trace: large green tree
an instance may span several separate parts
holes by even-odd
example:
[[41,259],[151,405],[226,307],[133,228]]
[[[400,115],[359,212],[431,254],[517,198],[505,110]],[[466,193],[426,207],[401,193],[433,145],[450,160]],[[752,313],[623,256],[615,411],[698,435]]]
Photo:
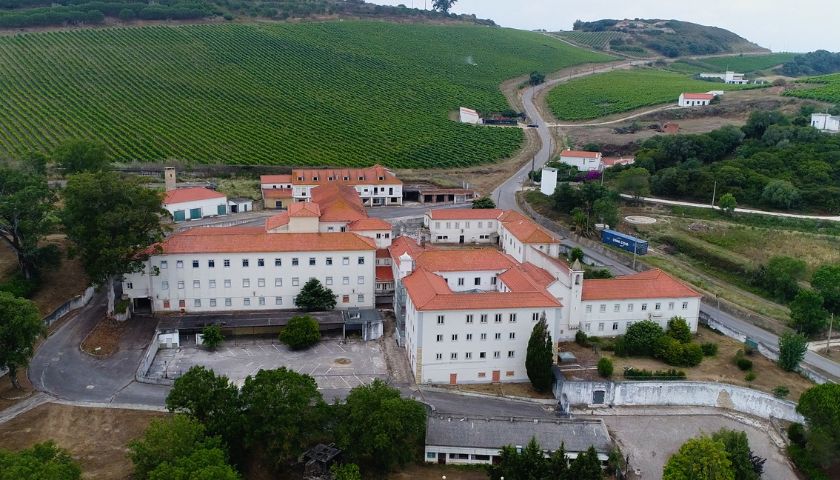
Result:
[[807,351],[807,339],[804,335],[788,332],[780,337],[778,342],[779,350],[779,356],[778,363],[781,368],[787,371],[795,371],[804,357]]
[[274,370],[260,370],[256,375],[247,377],[240,393],[245,419],[245,439],[249,448],[259,449],[275,462],[276,467],[292,462],[309,446],[311,439],[319,437],[322,433],[326,410],[326,406],[313,378],[282,367]]
[[800,398],[796,410],[805,417],[808,426],[807,437],[808,449],[823,466],[828,466],[840,462],[840,384],[828,383],[811,388],[804,392]]
[[180,459],[186,458],[201,450],[219,450],[223,452],[221,440],[217,437],[206,437],[205,432],[205,427],[196,420],[180,414],[159,420],[153,420],[142,437],[129,444],[129,455],[134,465],[134,478],[140,480],[157,479],[162,477],[152,477],[152,473],[164,464],[177,465]]
[[774,256],[768,261],[766,265],[760,273],[760,283],[774,295],[782,300],[788,301],[794,298],[797,294],[799,290],[798,281],[803,279],[807,269],[807,265],[803,260],[786,256]]
[[124,177],[112,172],[79,173],[71,177],[64,192],[64,205],[62,219],[66,233],[75,245],[74,251],[80,256],[83,267],[92,280],[107,287],[108,295],[108,315],[114,312],[114,281],[119,280],[124,274],[142,271],[154,245],[162,239],[164,230],[159,219],[167,213],[161,208],[162,194],[145,187],[140,180],[132,177]]
[[402,398],[398,390],[377,379],[369,385],[363,385],[352,389],[345,402],[340,408],[340,415],[336,435],[337,442],[344,452],[346,459],[362,466],[371,468],[380,472],[386,472],[398,466],[402,467],[417,459],[425,439],[426,411],[423,405],[413,400]]
[[288,325],[281,330],[279,335],[279,339],[293,350],[300,350],[308,348],[318,343],[321,339],[320,326],[316,319],[308,315],[294,317],[290,319]]
[[0,449],[0,480],[81,480],[81,469],[68,452],[59,448],[52,442],[45,442],[15,453],[6,451]]
[[433,0],[432,3],[433,9],[443,13],[448,14],[451,8],[458,0]]
[[46,331],[40,315],[35,304],[28,300],[16,297],[6,292],[0,292],[0,368],[8,369],[10,380],[14,388],[20,388],[17,376],[18,369],[27,366],[34,353],[34,345],[38,338],[45,335]]
[[679,451],[671,456],[664,467],[663,480],[736,480],[724,443],[705,436],[689,440],[680,447]]
[[504,446],[501,451],[499,463],[490,467],[489,471],[491,480],[510,479],[535,480],[540,480],[550,478],[549,461],[544,457],[542,448],[533,436],[526,446],[520,452],[512,445]]
[[619,192],[631,195],[637,199],[646,196],[650,195],[650,184],[651,174],[647,169],[639,167],[632,167],[620,172],[617,176],[615,182]]
[[0,167],[0,238],[16,255],[20,272],[26,280],[34,279],[38,272],[38,267],[52,256],[49,247],[40,246],[40,242],[45,235],[52,232],[57,222],[54,211],[55,196],[48,186],[46,177],[22,168]]
[[591,445],[586,451],[578,455],[574,460],[570,462],[569,473],[569,479],[582,480],[601,480],[603,477],[603,471],[596,450]]
[[84,172],[97,172],[109,169],[111,161],[105,146],[100,143],[83,140],[68,140],[59,145],[54,151],[52,155],[52,160],[60,166],[66,175]]
[[177,458],[170,462],[162,463],[149,473],[147,479],[152,480],[239,480],[240,476],[228,462],[224,450],[218,447],[212,448],[198,448],[188,455]]
[[759,480],[763,471],[763,467],[765,460],[754,455],[750,448],[746,432],[723,429],[712,435],[712,439],[723,443],[736,480]]
[[553,374],[552,370],[554,350],[552,341],[546,320],[543,316],[534,326],[528,343],[525,364],[528,377],[534,389],[540,392],[546,392],[551,388],[553,381]]
[[737,207],[737,201],[735,197],[732,193],[726,193],[720,197],[718,204],[722,212],[727,215],[731,216],[734,212]]
[[826,326],[828,314],[823,307],[823,299],[820,294],[812,290],[803,290],[798,293],[793,301],[790,305],[791,326],[799,332],[809,336],[815,335],[823,331]]
[[840,264],[834,265],[824,265],[815,270],[811,279],[811,285],[824,299],[825,308],[839,316],[840,314]]
[[800,199],[800,192],[790,181],[784,180],[772,180],[763,189],[761,197],[764,202],[773,207],[785,209],[790,209],[797,205]]
[[334,293],[331,289],[324,287],[318,279],[312,278],[305,284],[299,293],[294,299],[295,305],[300,308],[308,312],[333,310],[336,305],[336,298]]
[[635,323],[628,328],[624,338],[627,353],[630,355],[641,356],[653,356],[655,348],[660,337],[664,335],[663,329],[655,322],[648,320]]
[[496,208],[495,202],[489,197],[482,197],[473,201],[472,206],[473,209],[492,209]]

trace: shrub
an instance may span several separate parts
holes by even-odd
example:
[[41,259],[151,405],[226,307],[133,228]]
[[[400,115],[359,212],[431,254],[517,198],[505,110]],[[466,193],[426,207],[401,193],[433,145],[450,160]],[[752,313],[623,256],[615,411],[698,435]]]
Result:
[[39,284],[35,279],[28,280],[20,274],[16,274],[12,278],[5,282],[0,284],[0,292],[7,292],[17,297],[24,298],[29,298],[37,291]]
[[745,379],[747,382],[751,382],[755,380],[757,376],[754,371],[749,371],[745,377]]
[[803,446],[806,444],[806,433],[805,429],[803,425],[799,423],[793,423],[788,427],[787,432],[788,437],[792,443],[796,445]]
[[821,471],[816,461],[812,452],[803,446],[794,444],[788,447],[788,454],[798,470],[809,480],[829,480],[829,477],[825,473]]
[[701,346],[697,344],[691,343],[682,345],[682,355],[681,357],[682,363],[676,365],[691,367],[699,365],[702,361],[704,354]]
[[789,394],[790,392],[788,388],[784,386],[776,386],[772,391],[773,395],[777,398],[781,398],[779,399],[786,398]]
[[628,328],[624,338],[626,343],[626,350],[629,355],[646,356],[652,356],[654,352],[654,348],[658,339],[663,336],[664,332],[658,324],[649,320],[645,320],[634,324]]
[[752,369],[753,367],[753,363],[750,359],[740,358],[736,360],[736,364],[739,369],[743,371],[747,371]]
[[598,372],[600,376],[604,378],[608,378],[612,376],[614,369],[613,363],[610,359],[606,357],[602,357],[598,362],[597,367]]
[[691,342],[692,336],[690,329],[685,319],[681,317],[674,317],[668,322],[667,335],[677,340],[681,343],[686,344]]
[[209,350],[213,351],[224,341],[224,337],[221,332],[221,328],[217,325],[208,325],[203,328],[202,333],[202,341],[204,346]]
[[575,343],[579,345],[579,346],[586,347],[590,346],[587,335],[582,330],[578,330],[575,335]]
[[662,360],[670,365],[678,365],[682,356],[682,346],[679,341],[669,336],[663,335],[656,342],[654,349],[653,356]]
[[280,332],[279,339],[293,350],[298,350],[305,349],[319,342],[321,338],[319,323],[309,315],[301,316],[293,317],[285,328]]
[[715,356],[718,351],[718,345],[714,343],[710,342],[706,342],[701,345],[702,352],[706,356]]
[[627,351],[625,338],[623,336],[619,336],[614,339],[613,345],[613,349],[616,356],[621,357],[627,357]]
[[115,312],[120,314],[124,314],[128,309],[130,300],[125,299],[121,299],[116,303],[115,308]]
[[687,375],[683,371],[674,369],[651,371],[644,369],[627,368],[624,373],[624,377],[626,378],[638,380],[678,380],[685,379]]

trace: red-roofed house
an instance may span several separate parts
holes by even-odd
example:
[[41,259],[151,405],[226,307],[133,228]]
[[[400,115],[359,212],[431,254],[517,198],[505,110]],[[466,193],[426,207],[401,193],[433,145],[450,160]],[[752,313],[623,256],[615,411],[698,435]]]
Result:
[[287,209],[294,200],[291,179],[291,175],[262,175],[260,179],[263,201],[264,209]]
[[309,201],[312,189],[320,185],[334,184],[351,186],[355,188],[365,206],[402,205],[403,184],[391,171],[379,165],[367,168],[345,169],[297,169],[292,171],[291,178],[294,200],[299,201]]
[[678,100],[678,104],[680,107],[684,107],[705,106],[710,104],[715,97],[715,95],[710,93],[682,93]]
[[603,167],[602,164],[602,155],[600,152],[596,152],[569,150],[561,151],[560,158],[560,162],[568,165],[575,166],[578,170],[587,172],[590,171],[601,171]]
[[176,222],[188,220],[195,220],[207,217],[227,214],[227,197],[223,194],[207,188],[201,187],[194,187],[192,188],[177,188],[166,192],[163,204],[164,209],[170,212]]

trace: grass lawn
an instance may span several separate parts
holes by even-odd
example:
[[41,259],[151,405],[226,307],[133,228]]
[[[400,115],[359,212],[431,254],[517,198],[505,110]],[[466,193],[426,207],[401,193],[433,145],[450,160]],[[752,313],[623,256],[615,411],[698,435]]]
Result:
[[791,61],[798,54],[794,53],[772,53],[764,55],[753,55],[729,56],[703,58],[700,62],[706,65],[717,68],[719,72],[723,72],[727,70],[742,73],[748,73],[760,71],[775,67]]

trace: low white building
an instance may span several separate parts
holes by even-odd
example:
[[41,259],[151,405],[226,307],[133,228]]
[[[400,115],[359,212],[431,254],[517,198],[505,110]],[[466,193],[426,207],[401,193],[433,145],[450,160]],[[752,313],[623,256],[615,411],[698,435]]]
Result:
[[706,106],[711,104],[711,102],[715,97],[715,95],[710,93],[682,93],[678,100],[678,105],[681,107],[685,107]]
[[460,107],[459,112],[459,119],[460,123],[475,124],[481,124],[482,122],[480,115],[476,110],[464,107]]
[[558,173],[556,168],[546,167],[542,169],[541,175],[541,179],[540,190],[542,194],[550,196],[554,193],[557,187],[557,183]]
[[321,186],[333,184],[350,186],[356,189],[362,201],[364,206],[402,205],[403,189],[403,183],[388,169],[379,165],[368,168],[342,169],[294,169],[291,175],[292,195],[295,201],[310,201],[312,189]]
[[840,132],[840,116],[835,116],[825,113],[814,113],[811,117],[811,126],[821,131],[831,133],[836,133]]
[[253,206],[253,202],[250,198],[244,197],[236,197],[228,200],[228,209],[230,213],[242,213],[252,211],[254,210]]
[[201,187],[193,188],[177,188],[166,192],[163,204],[164,209],[168,210],[175,221],[178,222],[189,220],[195,220],[208,217],[228,214],[228,201],[225,195],[210,189]]
[[734,84],[741,85],[748,84],[750,81],[744,78],[745,74],[739,73],[732,71],[727,71],[723,73],[703,73],[699,74],[699,78],[710,79],[719,79],[723,80],[727,84]]
[[560,162],[564,164],[574,166],[580,171],[586,172],[593,171],[599,171],[603,170],[602,155],[600,152],[594,152],[570,150],[566,150],[560,153]]

